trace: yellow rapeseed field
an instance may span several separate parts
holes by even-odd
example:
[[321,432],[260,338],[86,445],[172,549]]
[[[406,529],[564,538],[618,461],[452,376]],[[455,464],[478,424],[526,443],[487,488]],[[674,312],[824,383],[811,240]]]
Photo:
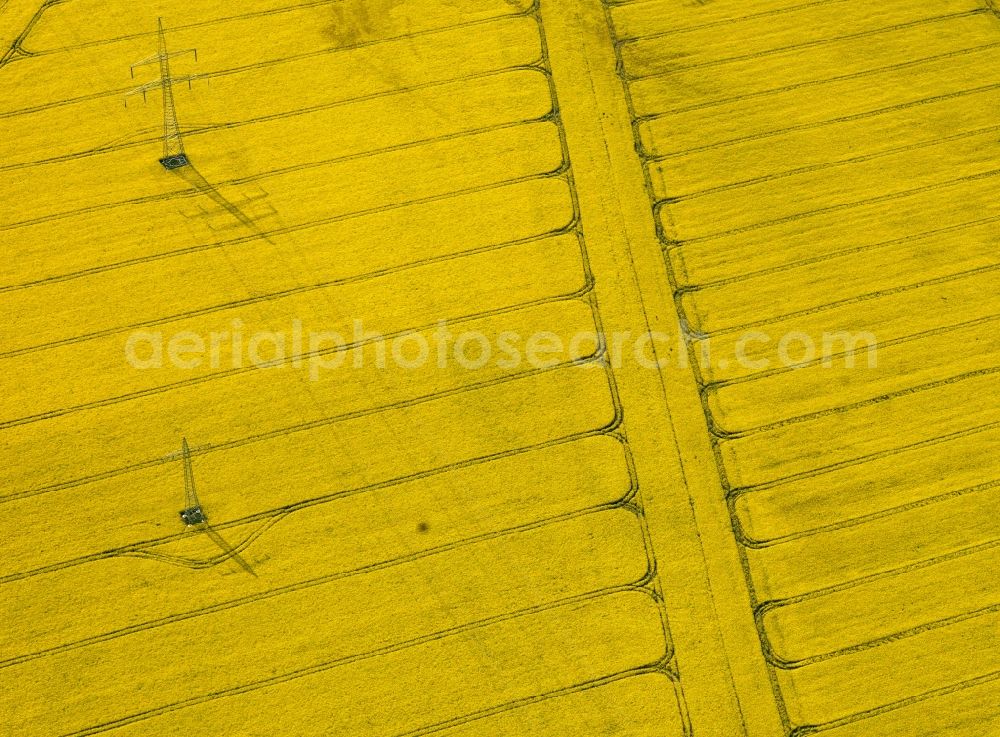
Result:
[[1000,120],[1000,17],[989,0],[346,0],[150,0],[0,0],[0,735],[15,737],[331,737],[1000,737]]

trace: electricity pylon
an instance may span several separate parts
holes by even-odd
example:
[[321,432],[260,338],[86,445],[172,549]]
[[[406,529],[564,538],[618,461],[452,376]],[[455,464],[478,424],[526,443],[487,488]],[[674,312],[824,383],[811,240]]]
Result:
[[171,52],[167,50],[165,34],[161,18],[158,18],[158,51],[156,55],[132,64],[130,68],[130,75],[135,79],[135,69],[139,67],[154,64],[159,66],[160,75],[159,79],[136,88],[127,94],[142,94],[145,101],[147,92],[152,89],[160,89],[163,103],[163,156],[159,161],[168,171],[187,166],[190,162],[185,153],[177,116],[173,92],[174,81],[187,81],[190,89],[192,76],[186,76],[175,78],[171,76],[170,65],[170,58],[191,54],[197,62],[197,49],[189,49]]
[[257,577],[256,573],[253,569],[233,547],[229,545],[221,535],[211,526],[198,498],[195,486],[193,467],[190,450],[186,438],[182,438],[182,449],[181,454],[184,473],[185,501],[185,508],[180,511],[180,516],[185,525],[189,528],[205,532],[208,536],[223,552],[225,558],[234,560],[247,572],[252,576]]
[[180,516],[187,526],[195,526],[207,522],[207,518],[198,499],[194,479],[193,468],[189,446],[185,438],[182,438],[182,459],[184,474],[185,498],[185,508],[180,512]]
[[158,54],[132,64],[129,72],[134,80],[136,67],[158,64],[160,74],[158,79],[136,88],[127,93],[126,97],[142,93],[145,102],[147,92],[156,89],[161,90],[163,106],[163,155],[158,161],[165,169],[174,173],[184,180],[192,187],[209,198],[241,224],[269,243],[273,242],[240,207],[228,199],[198,171],[185,152],[173,94],[174,82],[186,81],[190,89],[193,76],[188,75],[177,77],[172,76],[170,68],[170,58],[191,54],[197,61],[197,49],[189,49],[168,52],[162,19],[158,19]]

